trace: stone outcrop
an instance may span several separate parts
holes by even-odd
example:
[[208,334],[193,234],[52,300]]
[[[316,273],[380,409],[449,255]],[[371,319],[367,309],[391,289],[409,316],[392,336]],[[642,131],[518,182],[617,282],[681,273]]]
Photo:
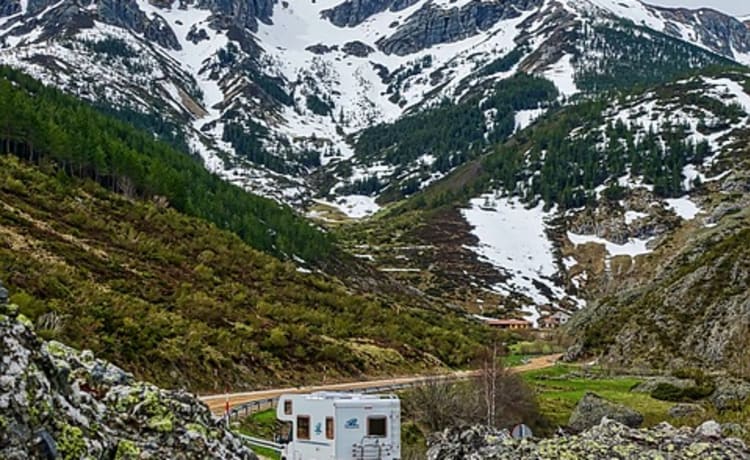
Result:
[[742,408],[750,398],[750,383],[742,380],[730,378],[721,378],[716,380],[716,389],[711,395],[709,399],[716,409],[720,411]]
[[6,17],[21,12],[21,7],[20,0],[0,0],[0,17]]
[[688,417],[705,413],[705,409],[701,406],[697,404],[685,403],[681,403],[673,406],[669,409],[668,413],[670,417],[675,418],[681,418]]
[[688,9],[673,9],[652,7],[668,20],[666,33],[678,37],[682,35],[680,29],[684,24],[697,25],[698,39],[703,45],[724,56],[734,57],[736,53],[750,53],[750,29],[740,20],[711,9],[692,10]]
[[685,389],[690,387],[694,387],[698,384],[694,379],[686,378],[679,378],[667,376],[658,376],[654,377],[648,378],[630,390],[633,392],[640,393],[651,393],[660,385],[666,384],[681,389]]
[[255,460],[256,456],[228,431],[216,424],[207,407],[193,396],[183,391],[167,391],[134,379],[132,375],[107,362],[95,358],[90,351],[79,352],[57,342],[44,342],[35,335],[30,321],[18,313],[16,306],[7,306],[7,291],[0,286],[0,458],[5,460],[74,458],[159,459],[165,458]]
[[605,419],[600,424],[577,435],[537,440],[512,440],[507,431],[480,427],[450,430],[434,435],[429,439],[427,458],[431,460],[487,459],[492,460],[557,460],[563,458],[617,459],[666,458],[673,460],[701,458],[719,458],[727,460],[744,459],[750,457],[750,451],[741,440],[722,437],[711,423],[703,425],[695,430],[689,427],[675,428],[665,422],[650,429],[633,429],[610,419]]
[[354,27],[360,24],[367,19],[376,14],[389,10],[393,12],[400,11],[418,2],[420,0],[348,0],[333,8],[323,11],[323,16],[336,26],[341,27]]
[[588,429],[597,425],[604,419],[614,420],[627,426],[633,428],[639,427],[643,421],[643,416],[639,413],[623,405],[611,402],[591,392],[587,392],[579,402],[571,415],[568,425],[571,430],[578,432]]
[[[750,255],[750,247],[747,242],[750,213],[746,209],[732,214],[732,218],[724,218],[713,227],[692,233],[685,245],[663,260],[663,266],[657,266],[651,281],[629,289],[623,289],[604,299],[590,304],[565,326],[577,338],[577,342],[569,356],[600,356],[600,363],[629,369],[650,368],[672,370],[688,367],[696,367],[740,373],[750,362],[747,354],[749,301],[746,286],[750,285],[750,271],[747,265]],[[725,405],[719,400],[718,409]],[[716,394],[723,394],[718,388]]]
[[368,45],[360,41],[347,42],[342,48],[342,51],[347,54],[352,55],[358,57],[364,58],[368,56],[375,51],[375,50]]
[[432,3],[427,3],[409,18],[393,35],[379,40],[377,44],[380,50],[388,54],[395,54],[401,56],[411,54],[438,44],[456,42],[472,36],[482,31],[486,31],[499,21],[519,17],[522,13],[540,5],[541,0],[485,1],[474,0],[463,6],[448,9],[444,9]]

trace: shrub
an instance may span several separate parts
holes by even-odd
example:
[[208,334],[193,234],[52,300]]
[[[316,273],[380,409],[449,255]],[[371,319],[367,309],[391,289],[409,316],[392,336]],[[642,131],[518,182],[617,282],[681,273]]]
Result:
[[699,385],[682,388],[676,386],[668,383],[659,383],[651,393],[651,397],[659,400],[676,402],[683,401],[694,401],[702,399],[710,395],[715,390],[715,386],[710,383],[703,383]]
[[702,369],[690,367],[684,367],[672,371],[672,375],[677,378],[686,379],[691,379],[699,383],[703,382],[706,378],[704,371]]
[[672,401],[674,402],[681,401],[683,397],[683,390],[680,388],[668,383],[659,383],[654,389],[651,393],[651,397],[655,399],[666,401]]

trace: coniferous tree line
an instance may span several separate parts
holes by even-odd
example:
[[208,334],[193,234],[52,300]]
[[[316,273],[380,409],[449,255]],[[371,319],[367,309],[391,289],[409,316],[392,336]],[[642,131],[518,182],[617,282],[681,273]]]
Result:
[[[615,24],[587,24],[581,33],[579,46],[585,51],[576,64],[578,70],[575,76],[576,85],[583,91],[594,94],[615,89],[647,88],[656,84],[672,81],[691,70],[715,66],[730,66],[736,64],[724,57],[662,33],[622,21]],[[588,54],[595,54],[595,57],[588,58]]]
[[516,130],[515,113],[520,110],[537,108],[554,100],[558,94],[554,85],[545,79],[524,74],[519,74],[497,83],[489,97],[477,95],[460,102],[445,101],[437,107],[402,118],[393,123],[376,125],[363,131],[359,136],[355,146],[358,155],[362,158],[382,156],[385,162],[397,166],[407,164],[426,154],[436,157],[431,167],[433,171],[446,172],[473,157],[479,148],[505,139]]
[[[684,168],[690,164],[699,165],[712,153],[707,141],[695,142],[689,138],[690,127],[685,125],[662,125],[657,131],[653,127],[627,126],[620,119],[606,124],[602,132],[593,130],[584,135],[570,136],[571,128],[567,123],[550,124],[539,129],[533,137],[536,142],[530,149],[506,146],[502,146],[482,164],[486,180],[502,187],[507,193],[518,194],[530,202],[542,199],[548,207],[555,204],[565,209],[583,206],[595,199],[595,189],[605,185],[605,198],[620,199],[625,191],[616,180],[628,174],[632,181],[640,177],[645,184],[652,186],[655,195],[666,198],[683,196],[686,191]],[[593,102],[585,105],[603,108],[602,103]],[[600,113],[592,120],[601,120]]]
[[191,156],[123,122],[104,115],[88,105],[55,89],[49,88],[20,72],[0,66],[0,106],[6,108],[0,112],[0,152],[14,155],[34,163],[52,165],[70,176],[94,180],[111,190],[139,198],[165,197],[174,208],[188,215],[205,219],[238,235],[255,248],[281,256],[296,255],[310,261],[325,259],[332,246],[331,238],[312,226],[292,210],[267,199],[250,194],[210,173]]
[[[700,186],[700,180],[685,176],[687,165],[702,165],[714,152],[707,140],[695,141],[695,132],[707,136],[725,131],[745,117],[745,110],[732,100],[705,94],[706,85],[703,79],[688,74],[677,84],[666,84],[649,89],[648,95],[668,104],[656,110],[672,110],[675,106],[694,117],[690,127],[680,116],[673,119],[650,116],[645,112],[632,115],[652,121],[646,126],[631,121],[628,125],[618,117],[610,118],[613,99],[625,104],[635,96],[641,98],[644,92],[636,89],[625,92],[614,91],[595,97],[586,98],[552,112],[540,123],[515,135],[511,141],[496,145],[475,163],[415,195],[399,212],[415,209],[434,208],[463,202],[491,190],[501,190],[510,195],[519,196],[531,205],[543,200],[548,207],[557,205],[564,209],[578,207],[591,203],[599,196],[615,202],[626,197],[627,187],[618,182],[623,178],[651,186],[656,195],[663,198],[683,196],[690,188]],[[703,69],[700,77],[729,78],[746,87],[748,82],[732,66]]]

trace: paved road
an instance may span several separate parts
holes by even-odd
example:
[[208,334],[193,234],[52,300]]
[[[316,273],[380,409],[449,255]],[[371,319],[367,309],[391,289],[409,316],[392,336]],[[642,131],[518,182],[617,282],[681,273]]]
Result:
[[[276,389],[239,393],[233,393],[228,395],[230,407],[256,401],[260,401],[272,398],[276,398],[283,394],[292,393],[308,393],[318,391],[344,391],[361,390],[401,384],[413,383],[422,380],[428,376],[416,376],[335,384]],[[515,373],[525,372],[550,367],[563,355],[555,354],[534,358],[527,364],[508,368]],[[207,404],[212,412],[217,415],[224,414],[227,395],[223,394],[201,396],[200,398],[203,402]],[[479,371],[460,371],[446,376],[459,379],[466,378],[476,375]]]

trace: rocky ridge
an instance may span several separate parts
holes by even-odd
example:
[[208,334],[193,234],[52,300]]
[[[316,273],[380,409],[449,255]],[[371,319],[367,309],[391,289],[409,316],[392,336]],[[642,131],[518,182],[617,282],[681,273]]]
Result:
[[0,432],[0,457],[7,460],[72,458],[161,459],[165,458],[255,460],[256,456],[228,431],[216,423],[207,407],[186,391],[168,391],[134,379],[132,375],[109,363],[95,358],[90,351],[79,352],[55,341],[46,342],[37,337],[29,320],[17,312],[17,307],[7,304],[7,291],[0,286]]
[[[597,52],[574,60],[584,26],[623,18],[736,60],[750,59],[750,32],[739,20],[715,12],[659,9],[635,2],[547,0],[480,1],[369,0],[277,2],[270,0],[114,0],[57,2],[50,0],[0,0],[0,55],[4,63],[18,67],[49,83],[91,100],[163,118],[157,124],[184,137],[186,146],[204,159],[207,167],[249,190],[299,206],[317,194],[350,198],[346,192],[321,187],[316,172],[330,178],[332,184],[346,185],[362,175],[357,167],[373,169],[379,165],[354,163],[352,176],[338,175],[327,166],[356,156],[350,141],[360,130],[380,122],[387,122],[446,98],[456,98],[473,88],[479,91],[508,73],[478,76],[486,65],[524,49],[517,69],[540,74],[569,73],[581,66],[597,67]],[[420,166],[412,163],[393,166],[406,178]],[[319,50],[332,50],[323,57]]]
[[514,440],[507,431],[478,426],[460,429],[450,430],[434,435],[428,442],[429,447],[427,455],[428,460],[490,459],[503,460],[519,459],[540,460],[567,458],[649,459],[666,458],[676,460],[697,458],[746,459],[750,455],[750,451],[741,440],[722,437],[719,423],[707,422],[695,429],[687,427],[676,428],[665,422],[649,429],[633,429],[609,419],[605,419],[599,425],[573,436],[560,436],[548,439]]

